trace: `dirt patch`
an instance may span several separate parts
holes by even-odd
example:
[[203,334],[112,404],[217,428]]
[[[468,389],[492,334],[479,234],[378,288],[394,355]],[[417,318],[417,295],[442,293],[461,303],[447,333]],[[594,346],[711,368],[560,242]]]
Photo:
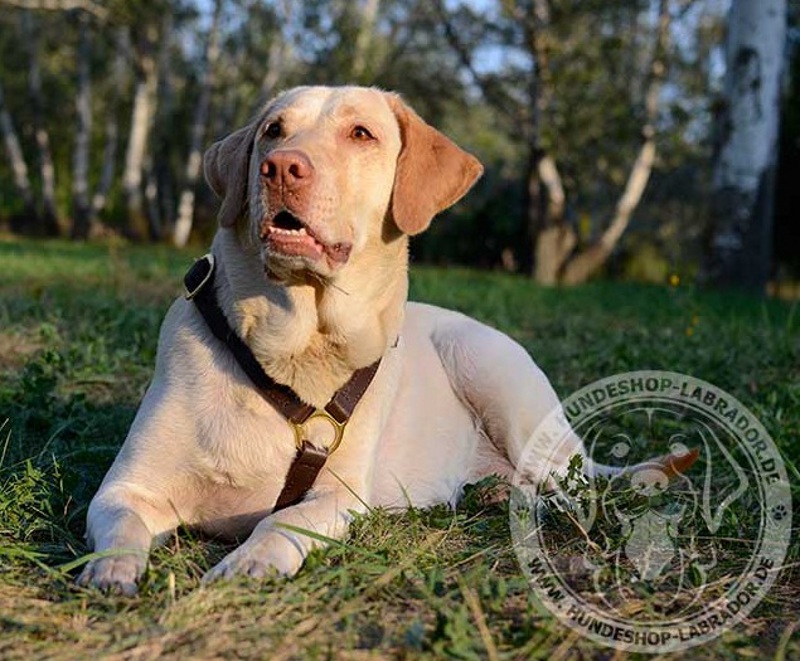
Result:
[[0,372],[9,371],[21,368],[27,361],[30,356],[43,348],[44,344],[40,338],[37,332],[22,333],[18,332],[0,332]]

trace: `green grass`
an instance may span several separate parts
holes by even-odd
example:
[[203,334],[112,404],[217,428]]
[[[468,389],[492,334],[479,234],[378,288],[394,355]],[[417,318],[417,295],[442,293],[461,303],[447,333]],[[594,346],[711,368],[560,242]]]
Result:
[[[377,658],[386,657],[480,659],[489,657],[561,659],[614,658],[614,653],[579,638],[548,615],[531,596],[511,548],[507,503],[493,499],[491,482],[472,489],[454,512],[442,507],[396,514],[378,510],[356,521],[346,542],[312,554],[298,578],[199,587],[200,576],[230,549],[182,530],[167,546],[156,551],[138,597],[128,599],[74,587],[68,566],[86,552],[82,539],[86,507],[124,437],[152,371],[159,324],[193,255],[161,248],[4,240],[0,246],[0,659],[21,658]],[[543,289],[517,276],[413,267],[412,297],[461,310],[510,333],[530,351],[563,397],[598,378],[632,369],[668,369],[703,378],[739,398],[765,425],[782,452],[798,495],[800,456],[800,313],[794,306],[727,294],[699,292],[692,288],[597,283],[574,289]],[[703,648],[687,651],[682,658],[800,658],[800,599],[799,548],[796,538],[777,585],[745,622]]]

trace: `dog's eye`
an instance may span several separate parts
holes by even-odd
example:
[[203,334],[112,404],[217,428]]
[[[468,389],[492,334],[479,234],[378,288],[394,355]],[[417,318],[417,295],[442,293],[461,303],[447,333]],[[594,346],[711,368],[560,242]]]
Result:
[[280,122],[270,122],[267,126],[263,134],[268,138],[272,139],[280,137],[282,133],[282,128]]
[[360,141],[370,141],[375,139],[372,133],[368,129],[361,125],[357,125],[351,130],[350,137],[355,140]]

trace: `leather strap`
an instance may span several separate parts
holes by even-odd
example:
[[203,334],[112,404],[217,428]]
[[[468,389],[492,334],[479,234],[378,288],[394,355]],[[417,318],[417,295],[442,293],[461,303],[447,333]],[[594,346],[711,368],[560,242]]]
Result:
[[285,508],[298,502],[302,499],[313,484],[327,459],[329,453],[324,449],[319,449],[308,441],[304,441],[289,470],[282,490],[275,504],[273,511]]
[[351,377],[333,396],[325,407],[326,411],[338,422],[343,424],[347,422],[371,383],[380,365],[380,359],[366,367],[356,370]]
[[[192,300],[216,338],[225,344],[261,396],[297,428],[316,412],[316,408],[305,402],[287,385],[278,383],[266,373],[250,349],[231,327],[217,301],[214,286],[215,263],[213,254],[209,254],[195,262],[184,278],[187,300]],[[305,439],[300,439],[297,454],[290,468],[283,488],[272,511],[289,506],[299,501],[313,485],[329,454],[328,448],[318,448]],[[356,370],[348,381],[333,396],[323,409],[340,425],[345,425],[372,381],[380,365],[380,359],[369,366]]]
[[302,423],[315,411],[314,407],[302,401],[290,387],[276,382],[265,372],[249,348],[231,328],[217,301],[214,286],[215,265],[213,255],[209,254],[196,261],[184,278],[184,284],[186,288],[186,298],[192,300],[201,313],[214,336],[228,347],[242,369],[254,385],[261,396],[291,422]]

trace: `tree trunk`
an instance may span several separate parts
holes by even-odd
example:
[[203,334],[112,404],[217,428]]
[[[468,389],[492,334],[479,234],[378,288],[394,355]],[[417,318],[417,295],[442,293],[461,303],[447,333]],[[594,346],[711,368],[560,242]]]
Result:
[[195,188],[201,171],[203,142],[210,108],[210,104],[214,81],[214,74],[219,57],[220,20],[223,6],[223,0],[216,0],[213,18],[209,33],[205,55],[205,64],[200,83],[199,98],[191,131],[189,155],[186,167],[184,188],[181,194],[177,220],[173,236],[173,242],[178,248],[187,245],[192,227],[195,197]]
[[547,194],[546,219],[545,226],[537,236],[534,247],[535,253],[535,265],[534,278],[538,283],[549,286],[557,284],[559,271],[574,249],[577,242],[575,231],[565,222],[564,216],[566,199],[561,178],[554,160],[550,155],[544,155],[539,161],[538,168],[539,178]]
[[540,235],[545,228],[546,203],[542,194],[542,184],[539,173],[539,164],[543,154],[538,145],[538,137],[529,137],[528,151],[522,209],[525,232],[525,244],[527,249],[522,252],[520,263],[523,270],[532,275],[537,267],[535,259],[537,242]]
[[532,61],[532,69],[527,89],[529,113],[524,131],[528,145],[528,156],[526,178],[526,186],[524,192],[524,209],[528,249],[522,256],[523,269],[534,275],[539,267],[536,259],[538,238],[548,225],[547,201],[540,174],[540,167],[545,154],[541,144],[541,119],[546,108],[546,96],[543,90],[544,82],[547,78],[548,59],[542,33],[549,25],[549,5],[542,0],[526,9],[509,0],[505,0],[504,9],[522,23],[526,46]]
[[112,78],[117,93],[109,107],[105,127],[105,143],[101,168],[100,178],[92,200],[92,218],[94,219],[105,210],[111,188],[114,182],[119,135],[119,128],[118,115],[120,100],[129,84],[128,73],[126,58],[130,51],[130,40],[127,28],[123,27],[117,29],[117,36],[115,41],[116,51],[112,68]]
[[720,119],[718,151],[715,164],[712,204],[713,227],[709,254],[704,267],[705,277],[715,284],[763,291],[769,277],[772,248],[773,194],[780,110],[780,85],[786,35],[786,0],[734,0],[730,12],[726,50],[727,67],[723,109]]
[[28,169],[24,158],[18,137],[9,112],[5,104],[4,91],[0,80],[0,132],[2,132],[5,147],[14,177],[14,184],[23,203],[23,208],[20,217],[23,222],[17,225],[12,225],[13,230],[21,230],[30,229],[30,223],[36,220],[36,212],[33,193],[28,173]]
[[642,131],[643,143],[629,175],[624,192],[617,204],[615,214],[599,241],[577,255],[563,266],[559,281],[565,284],[578,284],[584,282],[605,263],[628,226],[633,213],[640,202],[650,178],[656,158],[655,129],[662,83],[666,70],[665,59],[669,43],[671,18],[669,10],[670,0],[660,0],[656,41],[645,99],[645,109],[646,123]]
[[633,213],[640,201],[650,177],[655,159],[656,151],[654,136],[646,139],[631,171],[623,194],[617,205],[616,212],[610,224],[597,242],[567,262],[560,279],[561,283],[572,285],[584,282],[604,264],[626,229]]
[[171,147],[175,141],[174,132],[170,129],[174,120],[174,92],[171,67],[172,61],[171,49],[174,20],[172,12],[166,12],[162,18],[160,32],[162,36],[158,50],[156,64],[157,79],[156,92],[158,108],[153,110],[154,115],[144,169],[146,174],[144,190],[151,238],[159,240],[165,236],[171,236],[174,216],[174,204],[171,171],[169,166]]
[[572,251],[576,240],[573,232],[564,222],[565,195],[555,162],[544,150],[541,143],[542,119],[550,103],[552,92],[551,75],[549,64],[551,12],[548,0],[536,0],[526,8],[511,0],[504,0],[503,5],[506,12],[513,16],[522,24],[527,49],[532,61],[532,68],[528,91],[528,100],[530,111],[525,132],[529,147],[524,204],[529,249],[522,256],[523,267],[541,284],[552,285],[556,283],[560,266]]
[[150,234],[148,220],[145,212],[142,187],[143,172],[146,159],[148,143],[156,108],[157,98],[156,94],[158,81],[156,61],[153,54],[154,44],[158,36],[155,26],[147,25],[138,49],[135,86],[130,132],[128,141],[123,178],[123,190],[126,203],[128,219],[127,230],[134,238],[145,239]]
[[39,30],[35,24],[33,14],[29,9],[22,13],[22,31],[25,39],[29,45],[29,90],[33,113],[35,137],[38,151],[40,176],[42,189],[42,228],[45,234],[53,236],[60,234],[60,229],[57,213],[55,189],[55,171],[49,134],[44,122],[44,112],[45,104],[42,91],[40,66],[39,61]]
[[75,145],[73,155],[73,179],[72,184],[73,206],[73,216],[72,237],[78,239],[87,239],[90,231],[91,210],[88,179],[89,171],[89,152],[92,120],[91,107],[90,47],[88,17],[84,12],[78,14],[79,30],[79,39],[77,57],[77,84],[76,111],[77,120]]

